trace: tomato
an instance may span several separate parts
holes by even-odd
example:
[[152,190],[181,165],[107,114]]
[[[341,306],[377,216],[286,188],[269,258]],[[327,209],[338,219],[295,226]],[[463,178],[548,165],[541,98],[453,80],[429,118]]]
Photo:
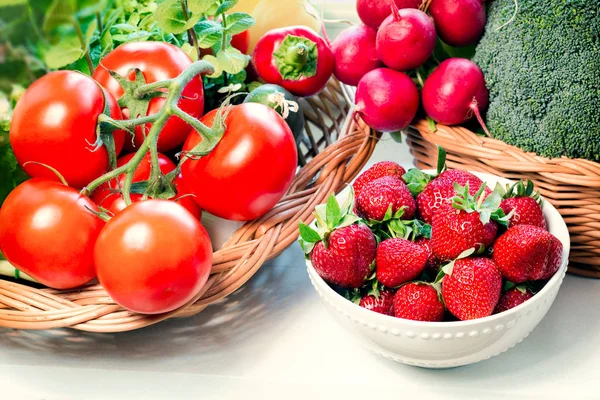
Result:
[[247,30],[232,36],[231,43],[232,47],[236,48],[237,49],[242,53],[244,54],[248,54],[250,37],[249,32]]
[[[96,128],[98,116],[104,112],[105,100],[109,102],[111,118],[122,119],[121,113],[114,98],[100,87],[94,80],[80,73],[71,71],[56,71],[48,74],[35,81],[24,93],[15,108],[10,128],[10,142],[20,166],[31,161],[47,164],[59,171],[71,186],[81,188],[107,171],[109,166],[108,152],[104,146],[94,150],[94,144],[97,138]],[[45,177],[51,179],[57,179],[53,172],[43,166],[35,164],[29,164],[24,167],[25,172],[32,177]],[[114,135],[117,154],[122,150],[125,135],[123,131],[115,131]]]
[[182,306],[192,299],[206,283],[212,266],[212,246],[208,234],[199,221],[194,218],[181,206],[171,201],[154,199],[133,204],[111,219],[99,235],[94,250],[94,259],[99,281],[108,293],[118,304],[127,309],[138,313],[151,314],[167,312]]
[[[225,120],[226,129],[222,138],[211,153],[197,160],[189,159],[182,165],[183,180],[186,190],[195,195],[194,199],[203,210],[222,218],[241,221],[255,219],[268,211],[278,202],[288,189],[295,175],[297,160],[297,150],[291,130],[283,118],[272,109],[262,104],[254,103],[244,103],[232,107]],[[183,151],[191,151],[202,139],[196,132],[192,132],[185,143]],[[211,127],[218,110],[213,110],[202,118],[202,122]]]
[[[147,83],[151,83],[174,78],[180,75],[193,61],[180,49],[168,43],[147,41],[149,42],[130,42],[119,46],[104,57],[92,77],[118,99],[124,94],[123,89],[115,79],[111,77],[108,71],[112,70],[123,76],[127,76],[133,81],[135,77],[134,68],[139,68],[142,72]],[[177,117],[172,116],[167,122],[160,134],[158,142],[159,151],[164,152],[174,149],[185,141],[190,129],[189,125]],[[197,75],[185,88],[177,105],[184,111],[196,118],[200,117],[203,113],[204,101],[202,78]],[[147,115],[153,115],[161,109],[165,101],[163,97],[157,97],[150,100]],[[137,127],[135,131],[135,145],[139,147],[145,138],[141,127]],[[131,143],[127,140],[126,145],[128,149],[132,148]],[[130,117],[128,111],[124,110],[126,116]],[[147,124],[146,129],[150,128],[151,124]]]
[[21,184],[10,193],[0,210],[0,249],[8,261],[16,268],[28,274],[44,285],[57,289],[66,289],[78,287],[91,281],[95,276],[93,257],[94,244],[105,223],[89,210],[98,211],[97,206],[87,197],[79,194],[77,190],[58,182],[40,178],[34,178]]

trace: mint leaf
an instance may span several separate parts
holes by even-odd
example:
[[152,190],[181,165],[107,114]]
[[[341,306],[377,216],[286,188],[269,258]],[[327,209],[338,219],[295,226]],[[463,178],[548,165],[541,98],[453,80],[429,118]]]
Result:
[[167,0],[158,6],[154,15],[157,23],[160,28],[167,33],[180,34],[191,28],[199,21],[202,16],[201,14],[194,14],[188,19],[185,18],[180,0]]
[[254,25],[255,21],[251,15],[244,13],[237,12],[226,16],[227,28],[228,34],[233,35],[238,34],[247,30]]
[[219,65],[222,70],[230,74],[236,74],[240,72],[246,68],[249,62],[249,56],[242,53],[237,49],[232,47],[228,47],[228,48],[218,53],[216,58]]
[[198,42],[199,47],[205,49],[210,48],[223,40],[223,29],[222,25],[217,22],[209,20],[205,20],[196,24],[194,28],[197,36]]
[[220,5],[215,12],[215,15],[219,15],[226,12],[235,6],[238,2],[238,0],[224,0]]
[[207,14],[214,7],[215,11],[218,6],[218,1],[214,0],[187,0],[187,3],[189,11],[194,14]]

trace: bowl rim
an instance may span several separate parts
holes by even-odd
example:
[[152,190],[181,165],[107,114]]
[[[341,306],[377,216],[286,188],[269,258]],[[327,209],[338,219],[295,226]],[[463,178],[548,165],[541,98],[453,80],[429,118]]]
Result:
[[[351,309],[355,311],[379,320],[382,324],[388,322],[392,322],[396,323],[400,322],[408,324],[415,328],[470,327],[481,324],[491,323],[508,317],[530,306],[535,302],[534,299],[540,299],[554,288],[557,284],[561,284],[569,262],[570,244],[570,234],[563,218],[555,207],[546,199],[540,196],[543,202],[543,209],[545,217],[547,217],[546,213],[553,213],[557,215],[560,228],[566,231],[568,241],[565,243],[561,241],[563,248],[562,259],[560,267],[539,292],[529,300],[517,306],[503,312],[480,318],[470,320],[458,321],[444,321],[440,322],[428,321],[419,321],[407,319],[386,315],[368,310],[346,299],[329,286],[329,284],[317,273],[309,258],[305,259],[306,265],[311,279],[316,279],[324,286],[329,293],[342,299],[347,303]],[[514,181],[492,174],[473,171],[468,171],[481,178],[490,187],[486,179],[492,177],[498,181],[509,183],[514,183]],[[421,170],[425,172],[434,170]]]

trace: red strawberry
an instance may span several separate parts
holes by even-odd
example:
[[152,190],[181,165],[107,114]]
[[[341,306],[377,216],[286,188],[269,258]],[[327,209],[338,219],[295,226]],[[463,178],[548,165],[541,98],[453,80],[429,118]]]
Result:
[[517,197],[513,198],[509,198],[502,201],[500,207],[507,215],[512,212],[513,213],[509,221],[509,228],[518,225],[531,225],[536,226],[545,230],[547,229],[546,221],[545,220],[542,209],[536,200],[531,197]]
[[[439,175],[438,177],[427,184],[422,192],[417,197],[418,210],[422,220],[431,225],[433,216],[441,207],[447,204],[451,204],[452,199],[455,195],[454,183],[459,183],[462,187],[469,183],[469,193],[474,196],[483,183],[481,179],[469,172],[457,170],[447,170]],[[492,192],[486,187],[485,192],[486,196]]]
[[437,274],[443,262],[432,252],[430,239],[423,237],[419,237],[414,243],[422,247],[427,252],[428,256],[427,263],[426,261],[425,269]]
[[355,193],[356,198],[366,184],[372,181],[385,176],[395,176],[401,179],[406,172],[404,168],[394,162],[388,161],[384,161],[375,164],[359,176],[352,185]]
[[462,320],[468,320],[485,317],[491,315],[500,298],[502,283],[502,277],[495,263],[491,259],[480,257],[470,257],[456,260],[448,271],[444,268],[447,273],[442,279],[442,295],[447,308],[452,314]]
[[410,320],[440,322],[444,316],[444,306],[435,288],[430,285],[425,283],[411,282],[401,287],[396,293],[394,297],[394,313],[396,317]]
[[515,307],[523,303],[533,297],[533,293],[528,289],[524,288],[515,287],[505,292],[501,297],[493,313],[496,314],[506,311]]
[[394,314],[394,292],[390,290],[384,290],[379,293],[379,297],[373,294],[363,296],[360,301],[359,305],[364,308],[381,314],[393,316]]
[[511,228],[498,238],[494,246],[493,257],[504,277],[514,283],[519,283],[531,280],[543,280],[548,279],[554,275],[561,265],[563,247],[561,242],[555,236],[541,228],[529,225],[518,225]]
[[422,247],[408,240],[400,238],[392,238],[381,242],[377,249],[376,256],[376,276],[378,281],[387,287],[395,287],[414,279],[422,272],[425,267],[428,257],[427,251]]
[[376,240],[374,235],[368,227],[361,223],[333,230],[327,240],[328,244],[326,248],[322,241],[317,242],[310,254],[310,259],[314,268],[323,279],[331,283],[348,288],[357,288],[363,286],[366,278],[371,274],[371,266],[376,254]]
[[391,204],[393,215],[403,207],[405,207],[401,219],[411,219],[415,216],[416,206],[415,201],[406,185],[402,180],[395,176],[386,176],[377,179],[366,184],[362,189],[356,199],[356,209],[359,215],[368,220],[379,221],[383,220]]

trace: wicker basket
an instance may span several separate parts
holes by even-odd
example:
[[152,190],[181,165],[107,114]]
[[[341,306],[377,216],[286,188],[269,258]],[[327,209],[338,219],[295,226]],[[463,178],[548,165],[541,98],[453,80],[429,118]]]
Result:
[[298,222],[310,223],[315,205],[325,201],[330,193],[340,191],[363,167],[371,155],[378,139],[364,123],[348,117],[351,110],[352,90],[333,80],[320,95],[302,102],[306,120],[306,130],[309,139],[300,148],[300,162],[303,166],[298,172],[288,192],[272,210],[257,220],[249,221],[234,233],[220,249],[213,254],[214,259],[211,275],[203,290],[192,301],[175,311],[158,315],[140,315],[125,310],[116,304],[99,284],[68,291],[61,291],[44,288],[37,288],[5,279],[0,279],[0,326],[18,329],[48,329],[65,327],[94,332],[116,332],[133,330],[148,326],[169,318],[190,316],[200,312],[209,305],[231,294],[249,280],[265,261],[276,256],[298,239]]
[[571,248],[569,272],[600,279],[600,163],[579,159],[560,158],[550,159],[526,152],[495,139],[479,136],[465,128],[438,125],[435,133],[430,130],[426,120],[418,120],[408,131],[408,143],[418,168],[435,168],[437,159],[437,145],[443,147],[447,153],[447,163],[450,168],[487,172],[510,179],[531,179],[541,194],[557,208],[567,223],[571,237]]

